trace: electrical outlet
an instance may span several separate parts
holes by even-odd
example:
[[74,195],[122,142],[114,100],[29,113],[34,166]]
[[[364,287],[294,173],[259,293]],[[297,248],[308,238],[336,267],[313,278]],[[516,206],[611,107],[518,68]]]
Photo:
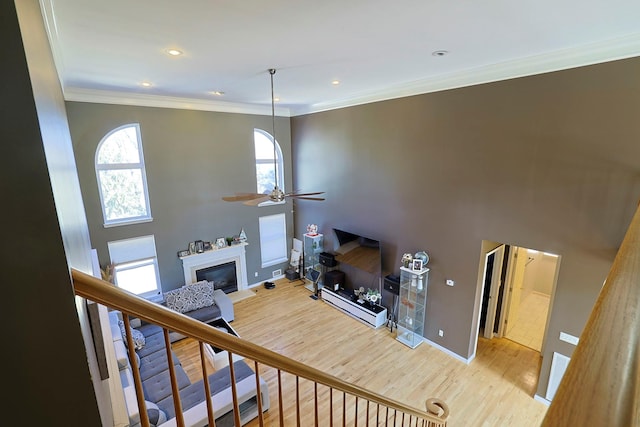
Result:
[[258,272],[255,272],[254,275],[254,277],[258,277]]
[[446,281],[446,285],[450,286],[454,286],[455,284],[454,280],[450,279],[447,279]]
[[442,331],[441,328],[438,332],[439,337],[443,337],[444,335],[443,329]]

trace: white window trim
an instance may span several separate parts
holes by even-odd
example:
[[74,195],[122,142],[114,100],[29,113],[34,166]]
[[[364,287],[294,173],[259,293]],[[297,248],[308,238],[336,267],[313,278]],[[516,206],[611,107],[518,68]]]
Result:
[[258,204],[257,206],[260,207],[270,206],[277,205],[281,205],[286,203],[286,198],[285,200],[277,202],[275,202],[277,201],[267,200]]
[[[284,213],[259,217],[259,226],[261,255],[261,267],[264,268],[282,263],[288,261],[287,251],[286,218]],[[273,233],[279,231],[278,227],[282,233],[277,237],[281,242],[281,247],[282,253],[277,254],[277,258],[268,258],[265,252],[267,244],[271,243],[273,239],[266,240],[270,231]],[[265,227],[273,227],[273,229],[265,229]],[[266,257],[268,261],[264,261]]]
[[[113,129],[104,136],[98,145],[96,150],[94,163],[101,207],[104,221],[103,226],[106,228],[148,222],[152,222],[151,207],[149,198],[145,164],[140,127],[139,123],[129,123]],[[120,169],[140,169],[143,187],[143,191],[147,210],[147,215],[126,218],[114,220],[107,220],[102,190],[102,186],[100,180],[99,171],[104,170],[117,170]],[[106,140],[113,134],[121,130],[130,127],[134,127],[136,131],[138,149],[140,162],[136,163],[112,163],[106,164],[98,163],[98,159],[101,147]]]
[[[154,235],[143,236],[113,241],[107,243],[111,260],[115,266],[115,272],[152,265],[154,266],[157,288],[137,295],[143,298],[156,301],[162,299],[162,288],[160,278]],[[114,280],[117,287],[117,274],[114,274]]]
[[142,298],[155,300],[156,299],[161,299],[160,279],[158,262],[156,257],[153,258],[148,258],[130,261],[121,263],[115,266],[114,279],[116,286],[118,286],[117,279],[117,273],[144,267],[151,265],[153,266],[158,286],[155,290],[142,293],[137,295]]
[[[258,128],[254,128],[254,133],[260,133],[273,143],[275,143],[276,151],[276,163],[278,186],[283,192],[285,191],[284,168],[284,159],[281,147],[277,140],[274,141],[273,135],[268,132]],[[269,159],[259,159],[255,158],[255,152],[254,154],[255,164],[273,164],[273,160]],[[279,202],[263,202],[258,206],[263,206],[269,204],[282,204]],[[257,176],[256,179],[256,190],[258,185],[257,182]],[[254,145],[255,143],[255,136],[254,138]]]

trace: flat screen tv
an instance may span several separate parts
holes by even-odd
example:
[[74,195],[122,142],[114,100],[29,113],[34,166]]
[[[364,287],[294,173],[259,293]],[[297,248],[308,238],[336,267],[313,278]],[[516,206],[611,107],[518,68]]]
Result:
[[381,246],[379,241],[354,233],[334,228],[336,240],[334,249],[335,257],[339,264],[337,268],[345,273],[345,289],[355,290],[361,287],[380,290],[380,286],[382,273],[382,261]]

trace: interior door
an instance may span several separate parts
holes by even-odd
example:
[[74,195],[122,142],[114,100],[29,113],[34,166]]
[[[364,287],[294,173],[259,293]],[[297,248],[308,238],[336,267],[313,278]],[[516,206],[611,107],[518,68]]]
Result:
[[501,284],[501,275],[503,264],[505,245],[502,245],[487,254],[485,259],[485,263],[492,254],[494,258],[491,270],[491,282],[489,292],[489,294],[484,297],[488,299],[487,310],[484,332],[484,337],[489,339],[493,338],[498,299],[498,294]]
[[523,282],[524,280],[525,266],[527,259],[526,254],[526,250],[522,248],[517,248],[515,256],[516,256],[515,268],[513,278],[510,283],[510,292],[509,305],[507,317],[507,323],[505,335],[508,335],[515,324],[518,318]]

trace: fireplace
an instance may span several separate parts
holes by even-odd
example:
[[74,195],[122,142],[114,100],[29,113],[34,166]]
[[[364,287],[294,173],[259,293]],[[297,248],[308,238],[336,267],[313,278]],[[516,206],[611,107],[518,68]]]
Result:
[[206,280],[214,283],[214,288],[223,290],[224,293],[229,293],[238,291],[235,261],[229,262],[196,270],[196,277],[198,281]]
[[[248,284],[246,268],[246,257],[245,248],[248,243],[243,243],[227,247],[209,250],[204,252],[180,257],[182,261],[183,265],[185,284],[193,283],[199,280],[198,271],[203,270],[208,271],[209,268],[230,264],[235,270],[236,289],[224,292],[234,292],[237,290],[244,290],[248,288]],[[226,269],[231,268],[227,265]],[[212,281],[216,282],[215,277]]]

